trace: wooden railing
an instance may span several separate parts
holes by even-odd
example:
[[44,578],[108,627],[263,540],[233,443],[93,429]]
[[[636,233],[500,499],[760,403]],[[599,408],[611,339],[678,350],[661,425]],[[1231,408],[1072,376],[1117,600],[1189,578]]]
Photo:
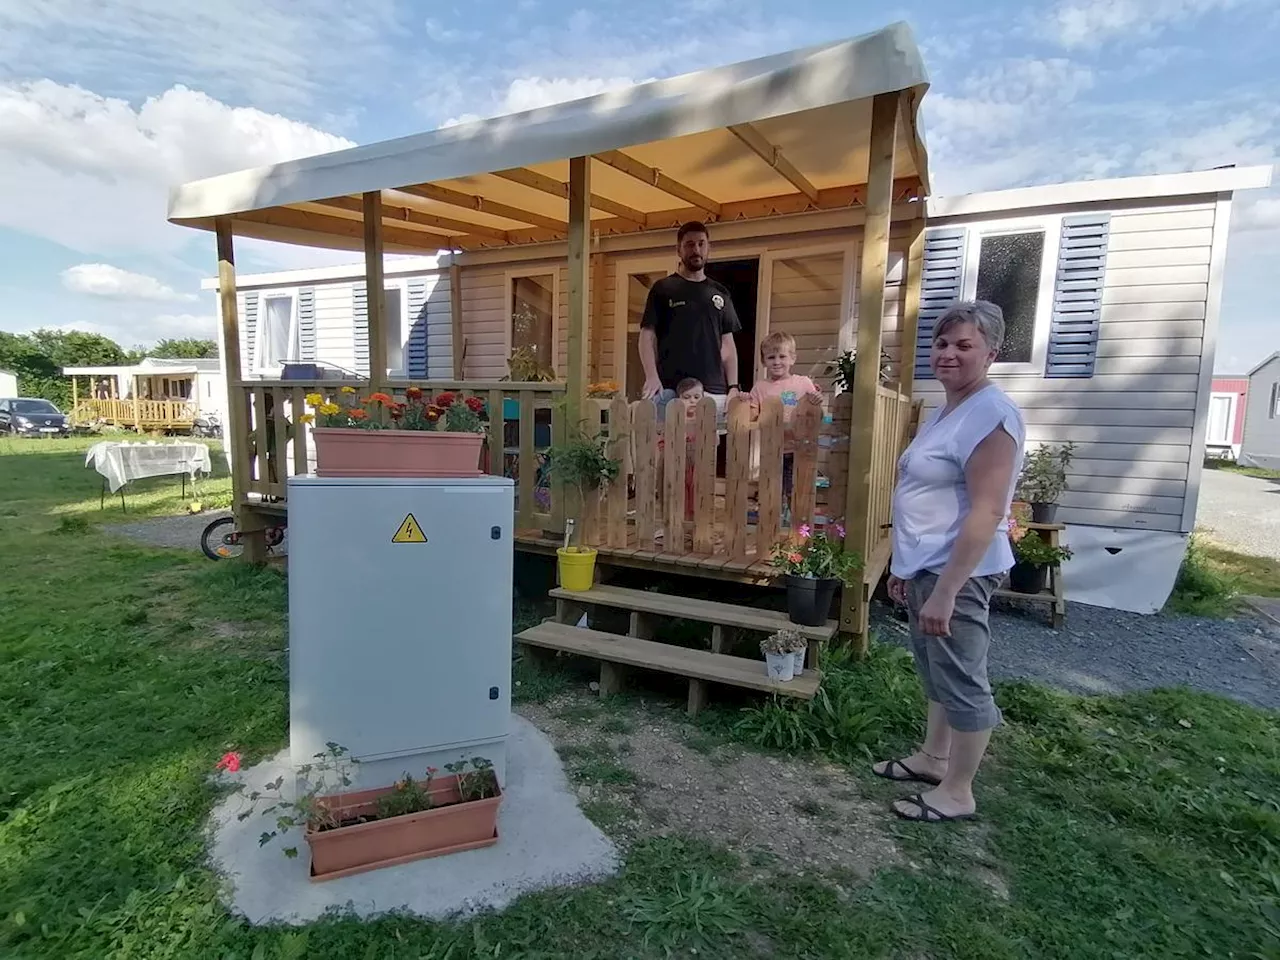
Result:
[[[544,450],[563,434],[563,382],[453,381],[394,380],[385,386],[384,391],[402,400],[406,388],[416,385],[430,395],[451,391],[460,401],[475,395],[485,401],[488,427],[484,465],[489,474],[512,477],[516,482],[517,528],[533,530],[553,530],[563,526],[563,503],[546,476]],[[246,381],[239,384],[247,410],[246,436],[232,439],[232,470],[241,471],[242,489],[252,496],[285,499],[287,476],[314,472],[314,448],[309,429],[299,418],[308,411],[305,396],[316,392],[328,400],[336,400],[345,386],[365,394],[371,389],[368,381],[343,380],[301,381]]]
[[77,422],[101,421],[123,426],[160,427],[175,427],[188,426],[193,422],[196,412],[195,403],[183,400],[149,400],[84,398],[78,401],[72,413],[73,420]]
[[911,425],[913,407],[912,400],[890,388],[878,384],[874,412],[874,438],[870,477],[869,516],[870,540],[867,551],[868,561],[883,568],[882,560],[887,559],[888,543],[891,536],[891,516],[892,500],[897,478],[897,461],[906,444],[908,431]]

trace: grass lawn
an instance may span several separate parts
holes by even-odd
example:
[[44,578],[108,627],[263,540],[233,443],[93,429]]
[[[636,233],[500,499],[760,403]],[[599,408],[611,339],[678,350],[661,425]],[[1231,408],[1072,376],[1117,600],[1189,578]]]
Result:
[[1263,479],[1280,479],[1280,470],[1274,470],[1263,468],[1240,465],[1230,461],[1221,460],[1214,458],[1206,458],[1204,462],[1204,468],[1211,469]]
[[[998,696],[1008,716],[981,779],[982,821],[947,828],[884,822],[906,857],[868,877],[772,873],[761,879],[744,852],[677,835],[645,839],[628,847],[622,874],[599,886],[525,896],[506,912],[459,923],[430,923],[399,915],[368,922],[337,915],[300,928],[252,928],[225,912],[205,859],[204,823],[217,796],[207,774],[224,750],[241,749],[251,764],[286,744],[285,586],[283,573],[133,545],[99,529],[120,518],[119,507],[98,512],[98,475],[82,466],[87,441],[0,441],[0,555],[7,560],[0,595],[0,958],[371,958],[632,958],[686,956],[737,958],[1275,958],[1280,945],[1280,716],[1205,695],[1172,690],[1120,697],[1074,698],[1022,683],[1002,684]],[[812,752],[846,764],[885,802],[906,790],[865,775],[866,758],[902,748],[916,733],[920,696],[905,655],[879,645],[864,664],[833,657],[824,696],[811,704],[709,709],[700,721],[707,738]],[[181,510],[177,483],[146,481],[129,498],[130,518]],[[540,700],[562,689],[567,679],[516,664],[523,697]],[[225,479],[207,485],[213,496],[225,495]]]

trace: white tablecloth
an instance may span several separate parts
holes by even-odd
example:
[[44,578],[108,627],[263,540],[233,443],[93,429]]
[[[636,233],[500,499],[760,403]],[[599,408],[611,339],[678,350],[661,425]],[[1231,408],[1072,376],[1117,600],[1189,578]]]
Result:
[[211,473],[211,462],[208,447],[202,444],[186,442],[170,443],[137,443],[104,441],[93,445],[87,452],[85,465],[91,465],[106,478],[111,492],[116,493],[126,482],[145,477],[185,474],[194,477],[197,471]]

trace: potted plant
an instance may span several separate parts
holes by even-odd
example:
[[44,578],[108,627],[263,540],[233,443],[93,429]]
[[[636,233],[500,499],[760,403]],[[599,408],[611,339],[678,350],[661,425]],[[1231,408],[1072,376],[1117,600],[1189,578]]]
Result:
[[[574,486],[578,490],[584,511],[597,509],[605,487],[617,477],[621,469],[621,461],[608,456],[606,449],[607,439],[603,437],[590,437],[580,433],[565,442],[551,447],[547,453],[547,472],[550,477]],[[557,565],[560,585],[565,589],[577,591],[591,590],[597,549],[589,546],[572,546],[566,541],[565,545],[557,550]],[[595,491],[595,503],[590,503],[588,491]]]
[[788,631],[777,631],[764,638],[760,643],[761,652],[765,656],[767,676],[772,680],[783,682],[791,681],[794,676],[794,659],[791,647],[791,639],[784,634]]
[[1067,489],[1066,472],[1074,456],[1074,443],[1068,442],[1055,448],[1049,444],[1044,444],[1026,454],[1016,493],[1017,499],[1031,503],[1033,523],[1053,523],[1056,515],[1057,502],[1063,492]]
[[[856,350],[847,350],[834,359],[826,362],[825,369],[827,374],[831,376],[833,389],[838,393],[852,390],[854,379],[856,363]],[[879,367],[879,382],[886,385],[891,378],[890,366],[893,360],[888,353],[882,350]]]
[[801,524],[795,540],[782,542],[775,546],[771,562],[783,573],[786,587],[789,619],[794,623],[811,626],[821,626],[827,622],[836,589],[843,583],[851,583],[862,566],[861,558],[854,552],[845,550],[843,543],[845,532],[841,525],[834,526],[835,538],[830,538],[825,531],[813,532],[808,524]]
[[470,477],[479,475],[478,465],[485,436],[484,401],[475,397],[463,399],[448,391],[429,398],[419,387],[407,387],[403,403],[385,392],[374,392],[361,399],[354,387],[342,386],[335,403],[314,392],[305,398],[315,412],[303,415],[304,422],[313,423],[318,477]]
[[1010,589],[1018,593],[1035,595],[1047,590],[1047,575],[1049,567],[1058,564],[1072,557],[1072,550],[1063,546],[1055,547],[1045,540],[1038,531],[1028,530],[1020,525],[1015,520],[1010,529],[1010,536],[1015,562],[1009,573]]
[[[353,763],[342,746],[329,742],[327,751],[316,755],[317,763],[299,767],[298,792],[292,799],[281,794],[284,776],[247,795],[251,806],[237,815],[241,821],[253,815],[259,802],[266,802],[261,813],[271,819],[275,828],[261,833],[260,846],[295,828],[301,828],[311,852],[310,878],[317,882],[416,860],[490,845],[497,841],[496,821],[502,796],[491,762],[480,756],[446,765],[443,777],[435,767],[427,767],[426,779],[416,780],[409,774],[389,786],[353,792],[342,791],[351,785],[350,767]],[[219,763],[219,769],[239,770],[239,755],[227,754]],[[283,849],[287,857],[297,857],[296,845]]]
[[793,657],[793,676],[798,677],[803,675],[805,658],[808,647],[808,641],[800,631],[789,628],[782,628],[775,633],[785,644]]

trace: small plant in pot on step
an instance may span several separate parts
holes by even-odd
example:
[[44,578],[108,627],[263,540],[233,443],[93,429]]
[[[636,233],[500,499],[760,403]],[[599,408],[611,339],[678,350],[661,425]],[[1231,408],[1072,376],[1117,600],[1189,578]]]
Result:
[[1047,578],[1049,567],[1063,562],[1072,556],[1072,552],[1068,547],[1051,545],[1039,531],[1026,530],[1015,522],[1011,527],[1009,534],[1015,561],[1009,575],[1010,589],[1019,593],[1035,595],[1047,590]]
[[1016,493],[1017,499],[1030,503],[1033,523],[1055,523],[1057,503],[1062,493],[1068,488],[1066,480],[1067,470],[1074,457],[1074,443],[1069,442],[1055,447],[1046,443],[1026,454]]
[[844,528],[838,524],[833,528],[834,538],[825,531],[813,531],[808,524],[801,524],[795,539],[776,544],[771,563],[783,573],[787,590],[788,614],[791,622],[809,626],[821,626],[827,622],[835,592],[840,585],[853,583],[862,568],[861,556],[843,547]]
[[766,636],[759,645],[766,661],[766,672],[769,678],[776,681],[785,682],[791,681],[794,676],[794,658],[792,648],[791,631],[781,630]]
[[804,674],[804,664],[809,642],[800,631],[789,628],[782,628],[776,633],[786,644],[791,653],[793,660],[793,674],[796,678]]

